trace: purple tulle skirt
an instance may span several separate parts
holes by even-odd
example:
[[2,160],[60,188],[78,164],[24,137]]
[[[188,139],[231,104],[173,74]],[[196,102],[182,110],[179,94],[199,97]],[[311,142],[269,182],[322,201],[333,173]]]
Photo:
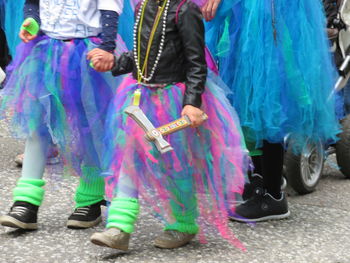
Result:
[[3,117],[9,113],[11,122],[10,127],[14,135],[21,138],[25,138],[42,129],[47,129],[54,143],[58,145],[63,160],[67,167],[73,167],[75,172],[80,173],[80,167],[83,163],[90,166],[100,166],[99,162],[101,155],[103,133],[108,106],[113,96],[115,88],[118,84],[118,79],[112,77],[110,73],[99,73],[89,66],[86,56],[89,51],[98,46],[100,40],[96,38],[63,41],[50,38],[46,36],[41,36],[27,44],[21,43],[17,49],[17,54],[7,71],[9,78],[1,95],[2,99],[0,114]]

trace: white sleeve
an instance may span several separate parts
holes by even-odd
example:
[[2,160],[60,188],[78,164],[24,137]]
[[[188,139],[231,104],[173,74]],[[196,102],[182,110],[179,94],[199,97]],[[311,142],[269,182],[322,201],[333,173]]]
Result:
[[98,5],[98,9],[101,10],[108,10],[117,12],[120,15],[122,13],[124,0],[97,0]]

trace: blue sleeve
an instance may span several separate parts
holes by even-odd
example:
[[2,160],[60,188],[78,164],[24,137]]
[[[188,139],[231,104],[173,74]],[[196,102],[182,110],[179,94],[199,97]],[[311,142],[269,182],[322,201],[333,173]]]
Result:
[[24,19],[28,18],[32,18],[36,20],[39,25],[41,24],[40,18],[39,3],[40,0],[26,0],[24,6],[23,11],[24,15]]
[[117,12],[108,10],[100,10],[101,14],[102,33],[101,36],[102,42],[100,46],[98,47],[108,52],[112,52],[115,50],[116,46],[116,40],[118,29],[118,24],[119,16]]

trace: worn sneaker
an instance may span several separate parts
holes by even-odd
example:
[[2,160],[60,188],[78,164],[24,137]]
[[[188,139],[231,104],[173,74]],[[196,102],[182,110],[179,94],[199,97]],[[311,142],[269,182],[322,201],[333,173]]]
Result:
[[129,247],[130,235],[129,233],[126,233],[117,228],[109,228],[109,229],[103,232],[99,233],[95,233],[91,236],[90,241],[94,244],[96,245],[108,247],[125,251],[127,251]]
[[[245,201],[251,198],[255,193],[256,192],[262,190],[264,186],[263,177],[259,174],[256,173],[249,176],[249,183],[246,183],[244,186],[244,190],[242,195],[242,199]],[[281,189],[282,191],[286,189],[287,185],[287,181],[285,177],[283,176],[282,175],[281,182]]]
[[242,196],[242,198],[244,201],[250,199],[254,195],[258,188],[259,189],[263,189],[263,185],[264,185],[263,181],[263,177],[259,174],[256,173],[249,176],[249,183],[246,183],[244,186],[244,190]]
[[16,201],[11,208],[9,213],[6,215],[0,217],[0,224],[4,226],[22,229],[29,230],[33,230],[37,229],[37,220],[38,206],[22,201]]
[[67,223],[67,227],[73,229],[84,229],[92,227],[97,225],[102,221],[101,210],[101,205],[105,205],[105,201],[104,200],[89,206],[81,207],[75,209],[73,213],[69,216]]
[[280,199],[276,199],[267,193],[258,193],[244,203],[236,207],[235,212],[230,217],[230,219],[241,222],[259,222],[269,220],[274,220],[287,218],[290,214],[288,207],[287,200],[283,192]]
[[18,167],[22,167],[23,166],[24,154],[20,154],[16,156],[14,161]]
[[178,248],[184,246],[194,239],[195,235],[196,234],[192,234],[181,232],[174,230],[165,230],[161,235],[157,237],[158,238],[154,241],[154,245],[159,248],[169,249]]

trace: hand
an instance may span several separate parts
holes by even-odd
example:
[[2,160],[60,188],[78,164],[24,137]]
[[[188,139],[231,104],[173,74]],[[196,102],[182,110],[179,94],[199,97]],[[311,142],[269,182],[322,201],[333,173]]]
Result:
[[99,72],[104,72],[109,71],[113,68],[114,62],[114,55],[111,53],[103,50],[99,48],[96,48],[92,50],[87,54],[87,59],[91,61],[95,70]]
[[203,117],[204,112],[202,110],[191,105],[186,105],[183,109],[181,114],[182,116],[187,115],[189,118],[192,124],[191,127],[194,128],[198,127],[198,126],[202,125],[205,120]]
[[[21,40],[25,43],[28,43],[33,40],[38,36],[36,35],[31,35],[27,30],[21,29],[19,33],[19,36]],[[22,25],[24,27],[29,27],[31,25],[31,21],[26,20]]]
[[205,20],[208,21],[212,20],[215,17],[217,9],[221,1],[222,0],[207,0],[206,4],[201,8],[201,10]]

